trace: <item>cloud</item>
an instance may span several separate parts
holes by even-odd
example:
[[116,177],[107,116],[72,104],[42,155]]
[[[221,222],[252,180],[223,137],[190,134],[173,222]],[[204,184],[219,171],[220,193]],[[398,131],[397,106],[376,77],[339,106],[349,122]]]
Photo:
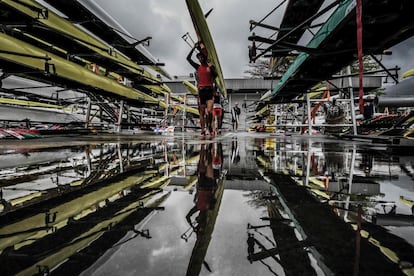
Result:
[[[167,0],[153,0],[149,1],[139,0],[125,0],[121,1],[105,0],[98,0],[100,5],[138,39],[148,36],[153,36],[148,50],[157,58],[166,65],[166,70],[172,75],[187,75],[194,70],[187,62],[186,57],[190,48],[181,38],[187,31],[195,39],[194,29],[185,1]],[[250,34],[249,29],[249,19],[259,20],[270,10],[275,7],[274,0],[248,1],[228,0],[224,1],[218,0],[211,1],[201,0],[200,4],[205,12],[213,8],[213,11],[207,19],[225,77],[241,77],[248,62],[247,47],[249,43],[247,39]]]
[[[186,61],[186,56],[190,48],[182,39],[182,35],[188,32],[195,38],[194,29],[184,0],[122,0],[118,1],[108,0],[98,0],[99,4],[139,40],[149,35],[153,38],[148,49],[152,54],[162,62],[166,64],[165,69],[172,75],[187,75],[194,70]],[[238,0],[199,0],[201,7],[205,12],[213,8],[213,11],[207,19],[208,25],[213,38],[225,78],[242,77],[244,72],[247,68],[248,60],[247,46],[249,45],[248,36],[252,34],[249,29],[249,20],[259,21],[280,3],[273,0],[264,0],[256,1],[246,0],[242,1]],[[383,61],[388,66],[394,67],[396,64],[402,68],[401,73],[414,67],[414,60],[411,58],[414,54],[414,39],[409,39],[408,41],[392,48],[394,55],[384,57]],[[283,6],[264,21],[267,25],[279,26],[284,12]],[[260,36],[269,36],[271,32],[258,27],[255,31]]]
[[392,68],[396,66],[401,68],[399,75],[410,69],[414,69],[414,36],[401,43],[396,45],[389,50],[392,51],[392,55],[383,57],[383,62],[387,68]]

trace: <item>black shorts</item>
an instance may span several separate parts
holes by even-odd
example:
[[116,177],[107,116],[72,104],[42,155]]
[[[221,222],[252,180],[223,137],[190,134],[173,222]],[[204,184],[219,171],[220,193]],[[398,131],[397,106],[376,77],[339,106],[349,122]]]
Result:
[[201,174],[198,176],[198,180],[197,187],[199,189],[203,189],[207,190],[212,189],[216,186],[216,182],[214,178],[211,178],[204,175],[206,174]]
[[213,100],[213,94],[214,90],[213,87],[209,86],[205,86],[207,87],[200,87],[198,91],[199,104],[203,105],[207,105],[206,104],[208,100]]

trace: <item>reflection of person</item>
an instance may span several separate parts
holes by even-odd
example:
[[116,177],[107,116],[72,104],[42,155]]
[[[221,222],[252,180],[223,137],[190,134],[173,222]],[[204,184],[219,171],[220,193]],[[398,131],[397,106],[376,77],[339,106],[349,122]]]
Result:
[[263,124],[264,123],[260,123],[256,128],[256,132],[265,132],[265,128]]
[[[201,233],[204,229],[207,217],[207,211],[214,209],[215,201],[214,195],[217,185],[216,180],[214,176],[212,151],[211,144],[206,150],[204,144],[201,146],[199,163],[198,164],[198,181],[196,189],[195,200],[195,206],[187,213],[186,218],[187,221],[196,233]],[[199,213],[196,219],[196,223],[191,221],[191,216],[198,212]]]
[[233,140],[232,143],[231,147],[232,153],[231,159],[234,164],[238,164],[240,162],[240,158],[239,151],[238,142],[237,140]]
[[219,92],[217,91],[215,91],[214,95],[213,114],[213,123],[217,133],[219,134],[221,133],[223,117],[223,108],[221,102],[221,96]]
[[373,156],[370,154],[363,154],[362,157],[361,166],[366,176],[369,176],[373,166]]
[[4,209],[8,209],[10,207],[11,207],[10,201],[9,203],[5,198],[4,200],[3,194],[3,190],[4,189],[0,188],[0,205],[1,203],[4,207]]
[[252,260],[252,255],[254,254],[255,248],[255,241],[254,234],[248,233],[247,246],[248,244],[248,259],[250,262],[250,263],[254,262]]
[[213,103],[214,81],[217,75],[217,73],[214,66],[208,64],[206,56],[201,52],[197,53],[196,57],[199,59],[200,64],[192,60],[192,55],[194,51],[198,44],[195,44],[189,53],[187,57],[187,61],[195,68],[197,72],[198,102],[199,113],[201,131],[201,135],[204,136],[206,133],[206,126],[212,136],[214,132],[212,128],[212,119]]
[[238,127],[239,120],[239,116],[241,112],[240,107],[239,109],[238,104],[237,102],[233,108],[232,107],[231,113],[232,117],[232,121],[233,131],[237,131]]
[[218,144],[214,144],[213,157],[213,161],[212,159],[213,165],[214,178],[216,179],[220,178],[221,170],[222,172],[223,161],[222,148],[222,144],[220,143],[216,143]]

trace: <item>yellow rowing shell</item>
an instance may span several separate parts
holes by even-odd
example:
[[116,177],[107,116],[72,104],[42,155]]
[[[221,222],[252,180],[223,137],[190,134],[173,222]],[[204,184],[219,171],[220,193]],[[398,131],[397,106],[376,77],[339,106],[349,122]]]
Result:
[[79,65],[62,58],[44,50],[14,38],[0,32],[0,38],[2,42],[0,45],[0,58],[14,63],[23,65],[40,71],[44,70],[46,61],[40,58],[42,57],[47,58],[49,64],[54,64],[55,71],[54,74],[63,78],[96,88],[100,89],[108,93],[132,100],[136,100],[156,105],[165,108],[166,106],[165,102],[160,101],[136,89],[119,84],[117,81],[104,76],[99,75]]
[[227,97],[227,92],[225,86],[224,78],[217,53],[215,47],[214,42],[212,37],[204,14],[198,1],[199,0],[186,0],[186,2],[197,36],[202,48],[205,48],[208,54],[208,58],[209,62],[215,66],[218,75],[216,81],[218,87],[225,98]]
[[403,73],[401,77],[404,78],[409,77],[414,75],[414,68],[412,69],[411,69]]

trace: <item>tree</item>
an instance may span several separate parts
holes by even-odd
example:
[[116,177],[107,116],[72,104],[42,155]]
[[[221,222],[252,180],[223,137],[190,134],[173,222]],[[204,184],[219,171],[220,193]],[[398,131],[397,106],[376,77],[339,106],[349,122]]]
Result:
[[[375,71],[381,69],[380,65],[369,55],[365,56],[364,55],[363,60],[364,72],[368,72]],[[359,69],[359,67],[358,60],[357,60],[353,62],[351,66],[351,73],[358,73]]]
[[260,78],[267,77],[271,76],[271,72],[269,67],[269,63],[268,60],[264,59],[259,59],[254,63],[248,63],[249,69],[243,72],[248,75],[251,78]]
[[293,59],[290,57],[284,57],[280,58],[268,59],[263,58],[259,59],[254,63],[248,63],[249,69],[243,72],[249,75],[250,78],[254,78],[275,77],[280,77],[284,74],[291,64]]

